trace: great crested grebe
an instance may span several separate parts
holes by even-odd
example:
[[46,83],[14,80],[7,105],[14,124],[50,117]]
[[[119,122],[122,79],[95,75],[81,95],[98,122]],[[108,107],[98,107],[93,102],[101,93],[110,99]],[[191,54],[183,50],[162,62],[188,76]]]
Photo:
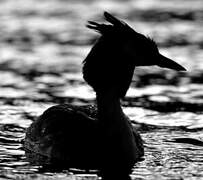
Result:
[[96,93],[97,109],[91,106],[80,107],[66,104],[53,106],[48,109],[35,121],[31,125],[27,130],[24,142],[24,146],[27,158],[33,163],[43,165],[53,164],[57,166],[78,168],[83,169],[98,169],[104,178],[108,176],[119,177],[121,180],[125,175],[130,173],[133,166],[144,154],[143,144],[140,136],[133,127],[128,118],[123,112],[121,106],[120,101],[125,95],[130,85],[133,75],[135,66],[145,66],[156,65],[176,70],[184,71],[185,68],[160,54],[154,41],[135,31],[130,26],[104,11],[104,17],[110,24],[100,24],[95,22],[89,21],[87,27],[100,33],[102,35],[95,44],[86,58],[83,63],[83,76],[86,82],[93,88]]

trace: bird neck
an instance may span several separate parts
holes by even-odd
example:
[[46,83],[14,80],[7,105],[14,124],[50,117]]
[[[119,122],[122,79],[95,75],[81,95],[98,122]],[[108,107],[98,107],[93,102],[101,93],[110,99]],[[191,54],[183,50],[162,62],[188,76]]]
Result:
[[111,94],[109,91],[109,93],[98,95],[97,96],[98,116],[99,128],[101,136],[101,143],[104,143],[104,147],[109,147],[106,149],[107,155],[109,151],[113,151],[112,152],[111,156],[115,156],[115,159],[120,159],[122,163],[123,162],[132,165],[135,161],[138,156],[137,152],[138,152],[137,146],[135,141],[134,138],[133,130],[132,126],[127,117],[124,113],[121,107],[120,98],[119,98],[115,96],[115,92]]
[[122,121],[124,117],[124,115],[123,111],[121,107],[120,98],[116,97],[113,93],[104,93],[106,94],[98,95],[97,93],[97,97],[98,115],[98,120],[105,124],[115,124],[113,125],[120,123],[120,121]]

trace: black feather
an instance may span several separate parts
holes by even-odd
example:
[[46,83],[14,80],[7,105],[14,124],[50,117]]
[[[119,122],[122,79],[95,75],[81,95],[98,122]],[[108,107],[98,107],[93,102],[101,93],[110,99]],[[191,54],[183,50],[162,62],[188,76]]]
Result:
[[85,26],[96,31],[102,34],[102,35],[111,33],[115,34],[113,33],[124,32],[129,32],[133,30],[124,22],[118,19],[109,13],[108,12],[104,12],[104,16],[106,20],[107,21],[111,24],[108,24],[99,23],[92,21],[88,21],[88,24]]
[[108,12],[104,12],[104,16],[106,20],[115,26],[119,26],[118,27],[120,26],[121,27],[127,24],[124,23],[124,22],[118,19],[109,13]]

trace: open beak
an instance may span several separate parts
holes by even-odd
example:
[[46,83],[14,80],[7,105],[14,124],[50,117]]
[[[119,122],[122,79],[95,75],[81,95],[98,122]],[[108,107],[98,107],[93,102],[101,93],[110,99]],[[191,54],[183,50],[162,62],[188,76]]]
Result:
[[179,71],[186,71],[186,69],[182,66],[174,61],[160,54],[159,55],[159,63],[157,65],[164,68],[167,68]]

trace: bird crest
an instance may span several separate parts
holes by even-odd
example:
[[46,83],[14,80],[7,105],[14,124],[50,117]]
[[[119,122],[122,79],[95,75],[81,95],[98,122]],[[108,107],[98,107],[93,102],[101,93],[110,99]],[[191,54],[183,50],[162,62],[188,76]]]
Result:
[[128,32],[133,31],[131,27],[130,29],[130,26],[129,26],[124,22],[111,15],[110,13],[106,12],[104,12],[104,16],[106,20],[107,21],[111,24],[102,24],[92,21],[88,21],[88,24],[86,26],[91,29],[96,30],[94,31],[98,32],[103,35],[108,34],[114,33],[117,32],[126,32],[124,31]]

